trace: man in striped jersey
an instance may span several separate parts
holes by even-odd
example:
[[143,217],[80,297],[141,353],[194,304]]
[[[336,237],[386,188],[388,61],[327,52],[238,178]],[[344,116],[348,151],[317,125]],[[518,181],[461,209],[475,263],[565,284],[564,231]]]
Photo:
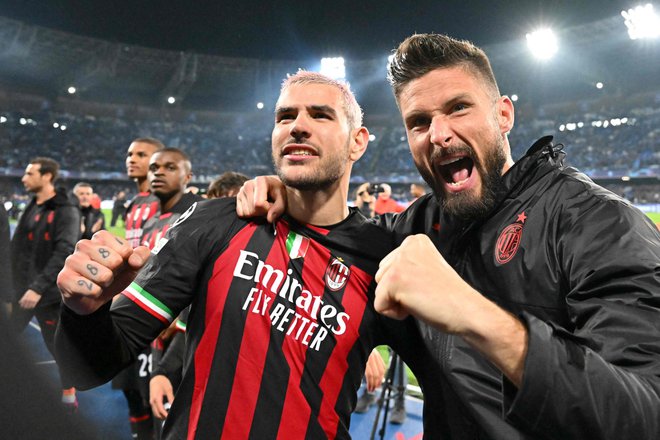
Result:
[[126,166],[127,176],[135,182],[138,193],[131,201],[126,209],[125,225],[126,233],[126,239],[135,247],[139,246],[142,235],[142,227],[149,219],[157,214],[160,211],[159,200],[151,191],[150,184],[148,177],[148,171],[151,156],[156,152],[161,150],[165,147],[161,141],[153,138],[144,137],[135,139],[130,145],[127,151],[126,160]]
[[[288,212],[276,225],[237,218],[235,199],[218,199],[192,205],[148,255],[147,247],[134,248],[109,234],[97,234],[92,241],[82,241],[57,280],[65,302],[58,334],[58,348],[67,369],[82,389],[103,383],[169,324],[180,311],[191,303],[183,379],[165,424],[164,438],[212,439],[277,438],[286,439],[349,438],[350,416],[368,356],[375,345],[387,344],[395,348],[421,378],[432,363],[413,320],[394,321],[377,314],[373,308],[374,278],[379,260],[392,249],[392,237],[346,205],[351,166],[366,152],[369,131],[361,125],[361,110],[347,86],[319,74],[301,72],[285,81],[276,107],[272,143],[273,161],[290,199]],[[119,298],[110,306],[110,298],[120,293]]]
[[[164,144],[157,139],[146,137],[133,139],[127,150],[125,163],[127,176],[135,182],[138,194],[132,199],[126,209],[125,222],[125,238],[133,248],[140,245],[144,233],[143,229],[146,223],[159,214],[160,210],[160,200],[151,190],[149,176],[149,166],[152,155],[165,148]],[[133,439],[146,440],[153,438],[153,424],[149,402],[148,382],[150,371],[150,349],[146,348],[143,352],[139,353],[136,361],[114,377],[112,383],[112,388],[122,390],[128,405],[129,421]]]

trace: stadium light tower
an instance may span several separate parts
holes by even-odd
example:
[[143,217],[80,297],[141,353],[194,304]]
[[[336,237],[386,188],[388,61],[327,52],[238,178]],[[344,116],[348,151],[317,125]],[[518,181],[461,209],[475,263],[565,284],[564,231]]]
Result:
[[658,38],[660,35],[660,17],[654,12],[653,5],[649,3],[643,6],[638,6],[627,11],[622,11],[621,14],[625,21],[624,21],[627,28],[630,39],[634,40],[639,39],[649,39]]
[[328,76],[334,79],[341,80],[345,79],[345,63],[343,57],[328,57],[321,59],[321,66],[320,73]]
[[543,28],[530,33],[526,34],[527,44],[534,57],[541,60],[547,60],[553,57],[558,50],[558,41],[553,31],[548,28]]

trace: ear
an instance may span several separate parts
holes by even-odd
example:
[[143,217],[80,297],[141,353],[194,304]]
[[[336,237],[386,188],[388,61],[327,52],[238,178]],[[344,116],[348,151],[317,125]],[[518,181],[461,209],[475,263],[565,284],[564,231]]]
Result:
[[512,102],[508,96],[503,96],[498,99],[497,106],[497,114],[499,127],[502,134],[506,134],[511,131],[514,125],[515,115],[514,107]]
[[366,127],[360,127],[352,131],[351,138],[352,136],[349,155],[350,160],[354,162],[360,159],[366,151],[369,140],[369,133]]
[[193,176],[193,173],[189,171],[185,178],[185,183],[186,187],[191,181]]

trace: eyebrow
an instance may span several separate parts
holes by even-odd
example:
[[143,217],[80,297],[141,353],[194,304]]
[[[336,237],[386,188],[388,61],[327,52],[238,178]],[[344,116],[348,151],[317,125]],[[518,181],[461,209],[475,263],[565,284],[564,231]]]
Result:
[[[333,117],[337,117],[337,113],[334,108],[327,105],[310,105],[305,108],[318,112],[325,112],[332,115]],[[275,115],[297,111],[297,107],[278,107],[275,111]]]

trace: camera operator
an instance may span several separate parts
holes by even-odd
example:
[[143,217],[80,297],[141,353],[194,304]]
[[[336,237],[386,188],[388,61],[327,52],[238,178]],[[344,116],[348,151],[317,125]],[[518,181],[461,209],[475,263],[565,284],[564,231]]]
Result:
[[365,217],[370,218],[374,216],[375,198],[373,194],[371,184],[367,182],[359,186],[356,190],[354,203],[355,205]]

